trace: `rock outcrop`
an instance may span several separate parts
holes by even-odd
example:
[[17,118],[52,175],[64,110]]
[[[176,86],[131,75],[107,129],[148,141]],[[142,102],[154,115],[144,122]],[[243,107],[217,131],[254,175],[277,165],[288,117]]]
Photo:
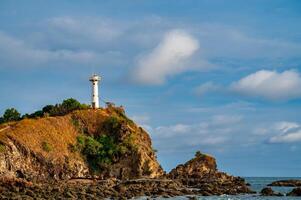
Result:
[[282,180],[278,181],[275,181],[270,184],[267,185],[269,186],[285,187],[301,187],[301,180]]
[[292,191],[287,194],[287,196],[301,196],[301,189],[299,186],[298,188],[294,188]]
[[[36,119],[25,119],[19,122],[1,125],[4,127],[0,133],[0,177],[23,178],[29,181],[36,180],[40,181],[52,179],[60,180],[74,178],[89,178],[93,177],[103,179],[114,177],[120,179],[129,179],[146,177],[149,178],[156,178],[162,176],[164,173],[156,158],[149,135],[132,121],[126,117],[122,108],[111,106],[107,108],[95,110],[90,109],[84,110],[78,110],[64,116],[51,117],[47,117]],[[117,145],[121,143],[131,147],[128,151],[119,156],[108,165],[101,166],[101,170],[95,171],[90,165],[89,160],[78,151],[76,150],[77,140],[80,135],[84,135],[88,137],[98,137],[105,134],[115,139]],[[108,130],[104,131],[104,122],[110,118],[117,119],[118,130],[113,133]]]
[[268,187],[267,188],[263,188],[260,193],[262,196],[285,196],[283,194],[273,191],[272,188]]
[[199,188],[202,192],[203,195],[213,195],[228,194],[249,193],[253,193],[247,186],[243,178],[231,176],[225,173],[218,171],[215,159],[211,156],[197,152],[195,158],[192,159],[184,164],[179,165],[168,174],[168,177],[172,179],[180,182],[184,185],[195,188]]

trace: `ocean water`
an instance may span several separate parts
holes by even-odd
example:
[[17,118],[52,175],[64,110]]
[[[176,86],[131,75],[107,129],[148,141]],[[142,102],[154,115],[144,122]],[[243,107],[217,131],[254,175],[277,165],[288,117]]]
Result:
[[[249,195],[238,195],[232,196],[226,195],[220,196],[216,196],[204,197],[202,196],[196,197],[200,200],[296,200],[301,200],[301,197],[285,197],[287,196],[281,197],[263,197],[258,194],[253,194]],[[301,179],[301,178],[294,177],[296,178],[288,177],[245,177],[246,181],[251,184],[251,188],[255,191],[259,192],[268,184],[274,181],[280,180],[295,179]],[[289,192],[294,188],[292,187],[272,187],[273,190],[285,194]],[[188,198],[184,196],[180,196],[182,197],[175,197],[169,199],[178,200],[187,200]],[[148,198],[144,197],[143,198],[139,198],[139,200],[146,199]],[[156,198],[160,200],[164,198]]]

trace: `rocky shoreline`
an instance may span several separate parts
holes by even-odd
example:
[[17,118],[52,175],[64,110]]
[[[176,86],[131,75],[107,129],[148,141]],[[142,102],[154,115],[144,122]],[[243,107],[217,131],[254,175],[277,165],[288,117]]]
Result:
[[67,198],[74,199],[102,199],[106,198],[121,199],[129,199],[129,198],[145,196],[153,198],[159,197],[167,198],[177,196],[184,196],[189,195],[189,197],[196,196],[220,195],[220,188],[216,188],[215,185],[206,184],[206,187],[198,188],[185,187],[183,184],[177,181],[168,179],[140,179],[124,181],[115,179],[102,180],[90,179],[72,179],[68,181],[49,182],[39,183],[28,182],[21,179],[2,179],[0,182],[0,199],[63,199]]

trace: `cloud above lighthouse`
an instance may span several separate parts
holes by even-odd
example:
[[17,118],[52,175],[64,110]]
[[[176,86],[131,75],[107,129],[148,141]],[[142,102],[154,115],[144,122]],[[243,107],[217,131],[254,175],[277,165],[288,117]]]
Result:
[[194,37],[190,34],[183,30],[171,30],[165,34],[161,42],[150,52],[146,54],[139,57],[137,61],[137,66],[134,70],[132,76],[133,80],[140,83],[144,84],[153,85],[159,85],[164,83],[168,77],[179,74],[186,71],[197,70],[198,68],[191,62],[193,57],[199,49],[199,41]]

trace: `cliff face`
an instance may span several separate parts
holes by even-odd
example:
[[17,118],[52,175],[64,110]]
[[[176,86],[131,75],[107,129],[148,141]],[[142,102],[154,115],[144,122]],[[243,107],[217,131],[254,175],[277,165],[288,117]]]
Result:
[[[152,178],[161,176],[164,173],[156,158],[155,154],[152,148],[151,140],[148,134],[125,116],[123,109],[110,106],[109,108],[94,110],[83,110],[75,111],[64,116],[54,117],[48,117],[37,119],[26,119],[19,122],[1,125],[0,130],[0,176],[17,177],[29,180],[64,179],[75,178],[88,178],[94,176],[101,178],[115,177],[121,179],[127,179],[144,177],[148,177]],[[109,138],[114,148],[114,151],[102,145],[92,138]],[[85,138],[85,146],[80,146],[79,137]],[[98,155],[105,155],[103,160],[96,160]],[[91,158],[96,147],[98,154]]]

